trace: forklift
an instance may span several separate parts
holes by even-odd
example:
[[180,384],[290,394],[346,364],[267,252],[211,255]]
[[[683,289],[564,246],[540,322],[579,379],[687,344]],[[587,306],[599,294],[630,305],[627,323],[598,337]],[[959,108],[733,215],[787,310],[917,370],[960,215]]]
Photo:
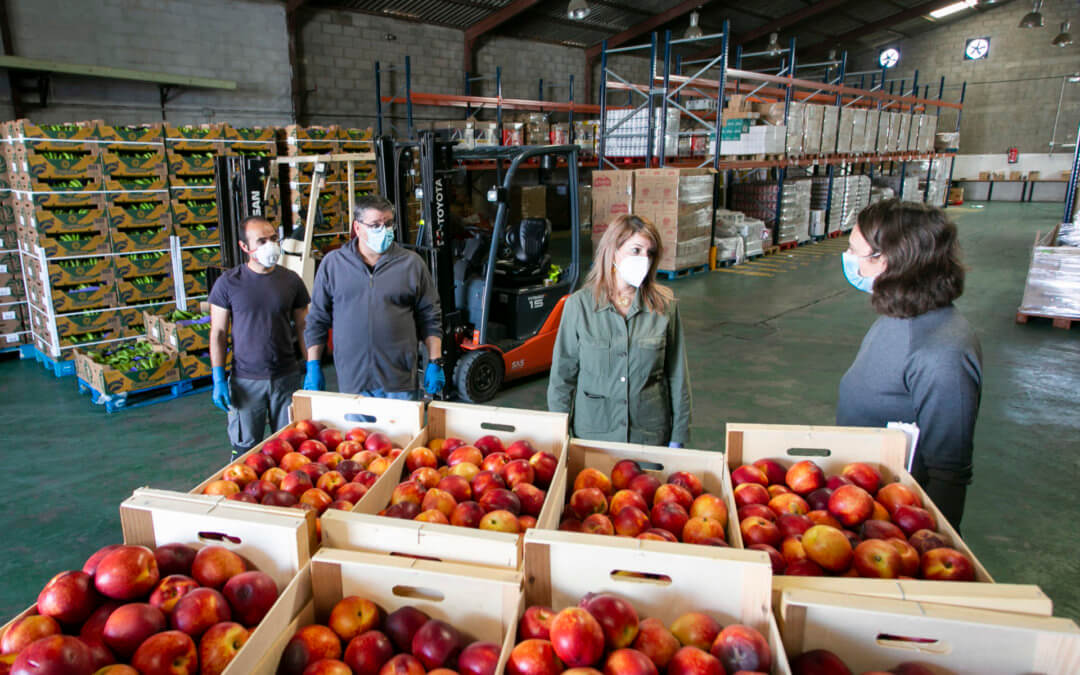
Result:
[[[429,267],[440,297],[443,323],[443,356],[450,390],[465,402],[480,403],[493,399],[504,383],[549,370],[565,301],[576,288],[580,277],[580,226],[578,192],[578,149],[577,145],[461,147],[432,131],[421,131],[418,140],[402,142],[386,137],[377,140],[376,151],[380,192],[396,205],[396,240],[421,255]],[[510,195],[519,171],[534,164],[547,171],[565,165],[568,175],[570,262],[564,269],[552,265],[548,250],[552,235],[551,223],[545,218],[520,218],[510,212]],[[490,230],[464,226],[451,214],[449,193],[454,173],[462,171],[465,162],[493,160],[498,168],[496,184],[486,192],[487,201],[496,205],[496,214]],[[422,205],[414,239],[407,240],[410,230],[408,202],[412,196]]]

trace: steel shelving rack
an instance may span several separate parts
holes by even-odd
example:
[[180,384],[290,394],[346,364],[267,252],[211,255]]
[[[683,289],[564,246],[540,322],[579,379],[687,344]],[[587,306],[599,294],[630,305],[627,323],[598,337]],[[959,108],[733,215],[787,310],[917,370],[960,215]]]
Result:
[[[843,173],[849,166],[862,165],[872,177],[876,166],[890,165],[892,172],[899,166],[902,188],[910,161],[928,160],[932,171],[934,161],[952,160],[955,152],[877,152],[860,155],[838,152],[838,146],[814,156],[755,159],[722,159],[723,140],[719,128],[728,94],[745,95],[750,102],[784,102],[784,125],[789,125],[791,102],[816,103],[844,108],[855,107],[912,112],[935,108],[939,118],[942,109],[957,109],[956,131],[959,127],[966,89],[963,82],[959,102],[945,100],[945,78],[940,79],[937,98],[931,98],[928,84],[920,95],[917,72],[909,89],[905,81],[888,82],[887,69],[847,73],[847,54],[818,63],[799,65],[795,39],[791,39],[785,49],[747,54],[736,46],[734,59],[729,58],[729,24],[725,22],[723,32],[692,39],[672,39],[668,31],[661,40],[655,32],[647,44],[609,50],[605,41],[601,46],[601,80],[600,85],[601,121],[599,126],[597,167],[617,169],[659,166],[702,167],[711,163],[716,170],[771,169],[776,171],[779,211],[787,169],[795,167],[827,167],[830,200],[837,165]],[[666,143],[666,119],[669,106],[689,114],[680,99],[693,96],[710,98],[716,100],[716,125],[692,113],[693,120],[714,135],[711,159],[668,157],[666,152],[656,153],[653,142],[659,124],[662,143]],[[622,124],[608,125],[606,111],[610,91],[634,91],[643,98],[634,111],[647,110],[649,122],[646,156],[641,159],[613,161],[606,142]],[[646,52],[651,64],[648,84],[632,83],[608,66],[608,55]],[[696,62],[676,60],[674,74],[672,70],[671,48],[677,44],[721,39],[720,53],[714,58]],[[744,70],[743,59],[762,56],[781,57],[780,65],[771,72]],[[822,81],[799,77],[799,68],[805,70],[825,68]],[[657,71],[657,53],[663,46],[662,73]],[[683,67],[701,65],[691,75],[682,75]],[[847,85],[846,79],[858,76],[860,87]],[[866,75],[870,75],[870,88],[864,88]]]

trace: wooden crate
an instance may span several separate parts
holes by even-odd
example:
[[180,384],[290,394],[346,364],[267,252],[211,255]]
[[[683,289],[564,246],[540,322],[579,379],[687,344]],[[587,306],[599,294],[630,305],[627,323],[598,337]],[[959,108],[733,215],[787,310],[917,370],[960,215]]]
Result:
[[260,625],[276,631],[277,637],[273,643],[249,651],[250,641],[229,666],[224,674],[274,675],[288,642],[299,628],[317,622],[325,624],[334,605],[344,597],[356,595],[370,599],[387,613],[408,605],[455,627],[469,639],[488,641],[502,646],[502,663],[514,645],[517,617],[523,609],[520,573],[354,552],[324,549],[317,553],[283,593]]
[[[294,421],[309,419],[337,428],[344,432],[354,427],[359,427],[383,433],[397,446],[408,450],[423,442],[423,404],[418,402],[371,398],[354,395],[324,392],[298,391],[293,396],[293,402],[290,408],[290,418]],[[190,494],[202,494],[207,485],[221,478],[227,464],[191,489]],[[229,464],[242,463],[247,456],[260,452],[263,445],[283,430],[279,430]],[[376,481],[371,490],[386,482],[390,482],[392,492],[394,479],[388,473]],[[318,547],[319,543],[316,530],[311,528],[312,549]],[[295,511],[292,507],[266,507],[275,511]],[[329,516],[339,512],[332,509],[323,514],[323,522]]]
[[[595,468],[610,476],[612,467],[621,460],[628,459],[637,461],[645,471],[664,483],[669,475],[680,470],[691,473],[700,479],[706,492],[719,496],[724,500],[729,512],[726,538],[731,547],[743,548],[730,479],[723,453],[632,444],[592,441],[572,438],[567,447],[565,481],[549,490],[549,497],[563,506],[572,493],[574,479],[583,468]],[[604,536],[567,532],[568,535],[586,537],[591,541],[601,541],[609,538]]]
[[[906,439],[904,433],[895,429],[727,423],[726,456],[730,470],[761,459],[774,459],[787,467],[806,458],[814,461],[828,474],[838,474],[844,465],[853,462],[863,462],[876,468],[881,474],[883,483],[900,482],[917,494],[938,525],[938,531],[949,541],[951,546],[967,555],[973,563],[977,582],[994,582],[990,575],[914,479],[905,469]],[[774,578],[774,600],[778,602],[780,593],[787,589],[802,588],[889,597],[897,593],[897,581],[891,580],[839,577],[794,577],[781,575]],[[982,584],[936,581],[921,581],[920,592],[931,593],[937,587],[946,597],[963,598],[964,594],[959,589],[964,588],[974,597],[983,593]],[[1021,592],[1022,603],[1028,603],[1031,594]]]
[[[357,505],[355,512],[326,514],[323,519],[323,534],[328,547],[421,556],[444,561],[514,568],[520,567],[522,560],[521,535],[382,517],[375,514],[389,504],[394,488],[407,473],[403,453]],[[485,435],[494,435],[506,442],[524,439],[530,441],[537,451],[547,451],[557,457],[558,465],[552,481],[553,485],[565,484],[564,465],[569,420],[565,414],[452,403],[434,402],[427,408],[428,426],[418,445],[427,443],[429,439],[455,437],[471,442]],[[562,505],[556,504],[549,494],[537,520],[537,527],[556,529]]]
[[960,673],[1080,673],[1080,630],[1074,622],[1059,618],[1042,617],[908,601],[861,597],[814,591],[788,591],[783,594],[780,607],[782,637],[790,659],[809,650],[828,649],[840,657],[854,673],[892,668],[902,662],[913,661],[933,668],[935,672]]
[[[273,578],[279,589],[279,600],[283,597],[299,572],[306,569],[312,552],[307,544],[313,524],[307,513],[297,510],[287,511],[227,500],[221,497],[195,496],[143,488],[135,491],[120,507],[123,543],[153,548],[170,543],[184,543],[199,549],[210,544],[224,546],[240,555],[254,567]],[[267,616],[251,634],[245,646],[237,656],[257,660],[279,633]],[[36,605],[32,605],[0,628],[0,638],[15,621],[36,612]],[[237,675],[246,671],[230,669],[225,671]]]
[[[773,675],[791,673],[770,606],[771,565],[758,552],[712,547],[678,547],[672,543],[614,537],[606,544],[571,536],[566,532],[532,530],[525,534],[525,604],[548,606],[558,611],[577,604],[586,593],[612,593],[632,603],[640,618],[654,617],[669,625],[685,612],[698,611],[711,615],[725,626],[740,623],[753,627],[767,637],[773,656]],[[615,574],[626,572],[652,576],[647,578]]]

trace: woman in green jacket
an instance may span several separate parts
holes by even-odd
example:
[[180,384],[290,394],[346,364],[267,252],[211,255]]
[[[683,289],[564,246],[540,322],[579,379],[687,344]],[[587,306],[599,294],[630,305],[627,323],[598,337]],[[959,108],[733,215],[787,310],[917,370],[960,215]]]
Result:
[[662,251],[660,236],[653,223],[633,215],[623,215],[612,221],[600,241],[584,287],[567,298],[554,350],[547,395],[549,410],[570,413],[573,436],[584,439],[682,447],[688,440],[691,411],[691,396],[684,339],[676,301],[671,290],[656,283],[656,270]]

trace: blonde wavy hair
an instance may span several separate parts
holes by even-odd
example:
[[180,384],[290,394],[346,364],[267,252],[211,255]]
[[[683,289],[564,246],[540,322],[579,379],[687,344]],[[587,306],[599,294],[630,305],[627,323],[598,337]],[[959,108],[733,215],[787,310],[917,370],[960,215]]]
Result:
[[650,264],[648,273],[637,292],[641,294],[643,306],[649,311],[656,313],[663,313],[674,296],[669,288],[659,285],[656,280],[658,262],[664,252],[660,235],[654,224],[648,220],[632,214],[625,214],[617,217],[611,222],[600,240],[594,253],[594,262],[584,284],[593,294],[598,309],[605,300],[614,304],[618,289],[617,273],[615,269],[615,257],[618,250],[627,240],[636,234],[640,234],[650,242],[651,248],[649,255]]

